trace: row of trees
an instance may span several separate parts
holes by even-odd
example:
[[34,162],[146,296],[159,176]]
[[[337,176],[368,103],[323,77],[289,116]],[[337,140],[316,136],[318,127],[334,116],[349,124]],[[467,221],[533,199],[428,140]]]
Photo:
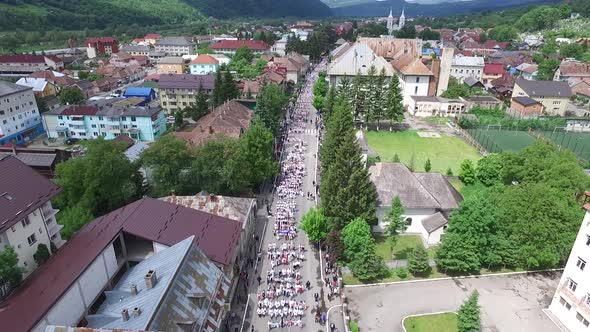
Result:
[[337,39],[336,33],[331,25],[325,24],[317,28],[305,41],[300,39],[299,36],[289,36],[287,40],[286,49],[287,53],[295,52],[301,54],[305,54],[310,56],[310,60],[315,61],[320,60],[321,56],[330,50]]
[[559,151],[555,146],[544,142],[537,142],[520,152],[486,156],[479,161],[476,168],[471,162],[463,162],[459,176],[468,186],[470,194],[455,212],[450,216],[449,225],[437,254],[437,262],[439,269],[452,273],[478,272],[481,268],[494,269],[505,267],[533,269],[558,267],[565,262],[577,233],[582,215],[576,195],[581,192],[590,185],[590,181],[584,173],[575,156],[569,150]]

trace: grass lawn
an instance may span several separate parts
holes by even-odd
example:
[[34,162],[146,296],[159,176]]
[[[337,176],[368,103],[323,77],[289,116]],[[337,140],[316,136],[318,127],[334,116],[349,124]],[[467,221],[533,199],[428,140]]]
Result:
[[465,159],[470,159],[475,162],[481,158],[475,148],[469,145],[460,138],[443,135],[439,138],[422,138],[418,136],[417,131],[412,130],[401,132],[375,131],[364,132],[369,146],[379,154],[381,161],[392,161],[395,154],[397,154],[402,162],[409,166],[413,154],[414,156],[414,169],[418,172],[424,171],[424,165],[427,159],[431,159],[432,171],[446,174],[446,169],[451,168],[454,174],[458,174],[460,163]]
[[426,315],[411,317],[404,319],[404,326],[408,332],[458,332],[457,321],[457,314],[450,312],[451,313],[446,313]]
[[448,179],[450,183],[457,191],[461,192],[465,185],[464,184],[461,180],[457,179]]
[[[394,247],[394,259],[407,259],[409,254],[414,248],[422,243],[422,241],[418,235],[400,235],[397,239],[396,243]],[[375,237],[376,247],[376,254],[382,257],[386,261],[392,261],[391,254],[389,244],[386,237]]]

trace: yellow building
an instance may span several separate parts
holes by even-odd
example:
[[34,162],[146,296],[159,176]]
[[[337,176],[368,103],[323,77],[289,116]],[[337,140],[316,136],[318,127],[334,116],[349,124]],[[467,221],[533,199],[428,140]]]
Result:
[[164,57],[158,62],[157,67],[157,72],[160,74],[182,74],[185,72],[186,66],[184,61],[182,57]]
[[55,85],[49,82],[42,78],[26,77],[20,79],[15,83],[22,86],[26,86],[32,88],[35,95],[37,96],[44,97],[53,96],[57,95],[57,89]]
[[572,95],[572,91],[567,82],[561,81],[535,81],[519,78],[515,83],[512,94],[512,98],[526,96],[531,98],[543,104],[543,110],[542,115],[559,116],[564,116],[569,102],[569,99]]

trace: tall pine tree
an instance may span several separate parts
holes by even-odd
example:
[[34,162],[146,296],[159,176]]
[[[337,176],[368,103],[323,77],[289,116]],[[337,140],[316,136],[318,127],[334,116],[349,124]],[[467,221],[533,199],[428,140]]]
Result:
[[376,108],[378,107],[377,80],[377,74],[375,66],[371,66],[367,73],[367,77],[364,83],[362,89],[364,92],[363,107],[363,111],[365,127],[368,128],[368,125],[373,122],[375,118]]
[[224,97],[225,93],[223,90],[224,87],[222,73],[219,69],[216,73],[213,92],[212,91],[212,96],[211,100],[213,108],[217,107],[223,103],[223,95]]
[[376,106],[373,111],[374,113],[373,118],[377,125],[377,130],[379,130],[380,121],[384,120],[387,101],[387,89],[385,71],[383,67],[378,77],[377,78],[376,89],[374,97]]
[[399,78],[394,74],[391,79],[387,93],[387,107],[386,114],[391,123],[395,122],[399,122],[403,120],[403,114],[404,110],[403,105],[403,99],[399,82]]
[[223,84],[222,91],[223,91],[222,98],[222,103],[229,100],[232,100],[239,97],[240,93],[239,89],[230,72],[226,71],[224,74],[223,81],[222,86]]

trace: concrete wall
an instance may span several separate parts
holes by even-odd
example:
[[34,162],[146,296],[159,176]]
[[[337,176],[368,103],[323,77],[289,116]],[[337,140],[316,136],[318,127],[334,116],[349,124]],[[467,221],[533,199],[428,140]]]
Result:
[[415,76],[411,75],[405,76],[405,75],[400,78],[400,86],[402,90],[404,101],[404,106],[408,106],[410,103],[411,96],[428,96],[428,89],[430,80],[430,76]]
[[543,98],[537,97],[532,97],[527,94],[518,84],[515,84],[512,95],[512,97],[521,96],[528,96],[542,103],[544,107],[544,114],[551,115],[564,116],[566,111],[569,100],[568,98],[548,97]]

